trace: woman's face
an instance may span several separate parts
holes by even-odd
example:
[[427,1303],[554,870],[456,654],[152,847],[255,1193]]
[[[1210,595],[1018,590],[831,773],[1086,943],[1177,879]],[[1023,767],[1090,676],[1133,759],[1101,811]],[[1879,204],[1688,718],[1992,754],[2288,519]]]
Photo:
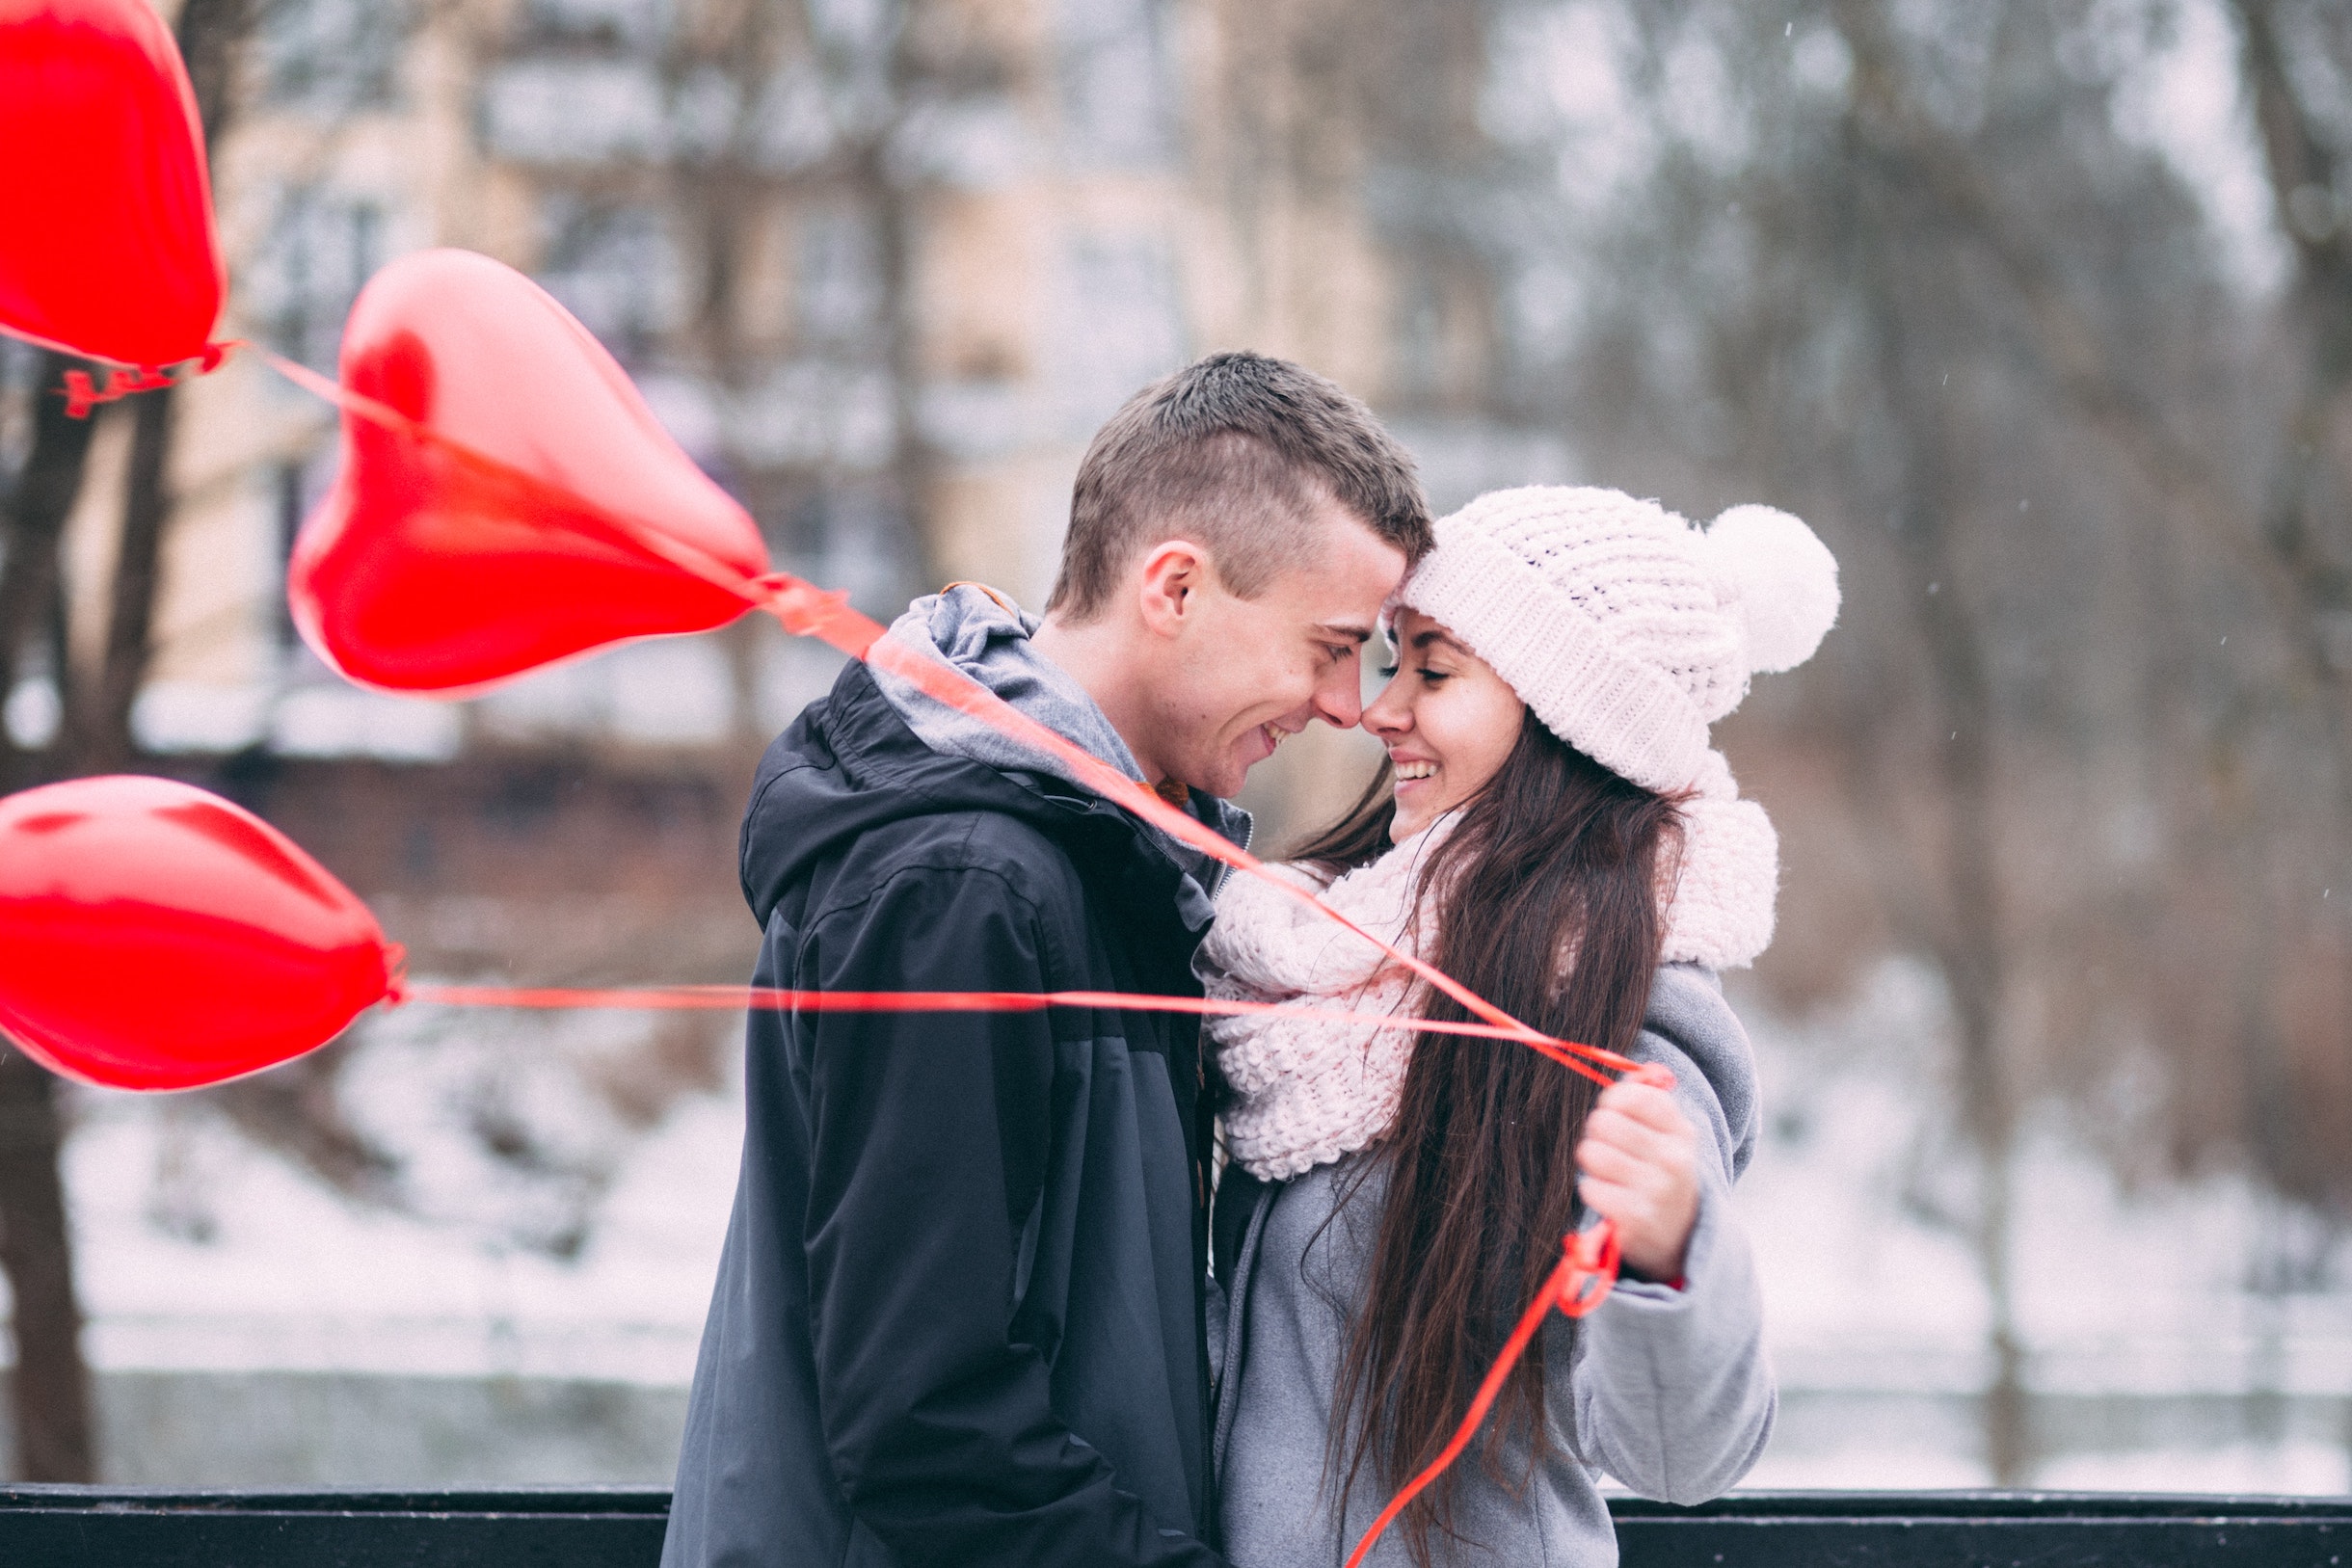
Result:
[[1397,773],[1391,840],[1405,838],[1467,801],[1496,774],[1518,741],[1526,707],[1507,683],[1435,622],[1416,610],[1400,611],[1394,625],[1397,663],[1387,687],[1363,712],[1362,727],[1383,742]]

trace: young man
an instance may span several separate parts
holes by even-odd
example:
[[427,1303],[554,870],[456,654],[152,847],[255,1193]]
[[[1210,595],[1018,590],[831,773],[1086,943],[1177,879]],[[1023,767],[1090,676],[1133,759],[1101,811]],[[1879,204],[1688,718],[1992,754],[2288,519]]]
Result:
[[[1046,1014],[752,1015],[743,1171],[696,1372],[664,1566],[1216,1564],[1204,1321],[1210,1108],[1195,1023],[1170,1015],[1062,1009]],[[1346,728],[1359,717],[1359,650],[1431,527],[1409,460],[1361,405],[1320,377],[1260,355],[1207,359],[1140,392],[1098,435],[1080,468],[1060,576],[1041,623],[972,584],[917,601],[889,634],[960,668],[1007,701],[1243,842],[1248,818],[1224,802],[1254,764],[1316,717]],[[769,749],[742,832],[742,886],[766,933],[757,984],[843,991],[1109,991],[1199,995],[1189,965],[1221,866],[1169,840],[981,723],[857,663]]]

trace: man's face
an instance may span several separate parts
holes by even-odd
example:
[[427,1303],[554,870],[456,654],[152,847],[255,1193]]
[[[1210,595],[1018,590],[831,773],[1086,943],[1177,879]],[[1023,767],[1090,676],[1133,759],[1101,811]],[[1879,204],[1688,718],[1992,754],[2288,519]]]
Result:
[[1338,728],[1352,728],[1361,714],[1361,652],[1375,634],[1380,606],[1403,577],[1406,558],[1338,503],[1324,502],[1314,522],[1318,541],[1305,565],[1275,577],[1255,598],[1242,598],[1213,580],[1199,589],[1173,640],[1167,680],[1154,680],[1155,758],[1174,779],[1222,798],[1238,793],[1249,768],[1272,755],[1279,742],[1319,717]]

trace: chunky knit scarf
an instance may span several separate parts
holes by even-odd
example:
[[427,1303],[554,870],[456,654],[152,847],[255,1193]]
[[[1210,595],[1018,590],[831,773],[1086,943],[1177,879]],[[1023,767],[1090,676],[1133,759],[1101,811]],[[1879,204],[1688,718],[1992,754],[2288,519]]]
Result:
[[[1229,879],[1195,964],[1211,997],[1307,1002],[1399,1018],[1396,1028],[1262,1016],[1216,1019],[1207,1025],[1218,1066],[1236,1097],[1224,1117],[1227,1145],[1237,1162],[1262,1180],[1285,1179],[1369,1146],[1393,1124],[1411,1052],[1420,997],[1411,978],[1375,946],[1250,877]],[[1745,967],[1770,943],[1777,881],[1777,838],[1760,806],[1741,800],[1721,754],[1712,753],[1696,792],[1681,808],[1684,848],[1667,905],[1663,961],[1696,963],[1718,969]],[[1454,825],[1450,815],[1327,885],[1304,865],[1278,866],[1278,875],[1320,892],[1323,903],[1400,948],[1421,954],[1433,946],[1433,913],[1415,918],[1413,897],[1420,871]]]

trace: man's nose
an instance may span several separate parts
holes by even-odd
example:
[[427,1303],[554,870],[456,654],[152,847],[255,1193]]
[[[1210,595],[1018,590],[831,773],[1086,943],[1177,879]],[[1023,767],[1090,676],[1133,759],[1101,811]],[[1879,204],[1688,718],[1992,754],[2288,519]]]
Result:
[[1359,658],[1350,658],[1342,661],[1320,679],[1313,704],[1314,711],[1328,723],[1339,729],[1353,728],[1363,713]]

